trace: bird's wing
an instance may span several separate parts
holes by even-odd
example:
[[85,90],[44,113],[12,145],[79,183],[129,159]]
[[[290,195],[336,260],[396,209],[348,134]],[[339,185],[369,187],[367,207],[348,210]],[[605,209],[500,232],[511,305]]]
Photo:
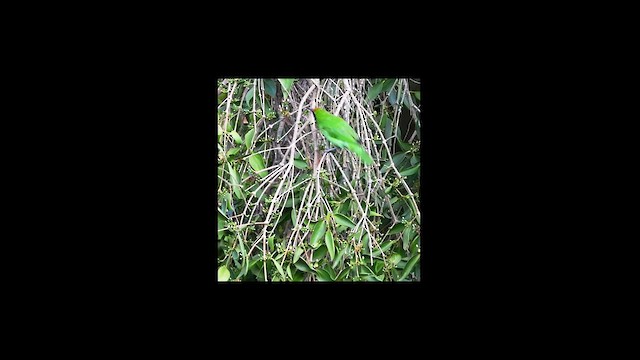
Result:
[[342,148],[346,147],[351,144],[357,144],[358,142],[357,138],[353,136],[353,131],[344,120],[340,119],[338,123],[337,121],[333,126],[326,126],[321,129],[330,142]]
[[334,125],[327,129],[333,133],[338,134],[338,136],[343,135],[347,135],[354,139],[359,144],[360,140],[354,129],[343,119],[337,116],[330,114],[331,118],[335,120],[335,121],[330,122]]

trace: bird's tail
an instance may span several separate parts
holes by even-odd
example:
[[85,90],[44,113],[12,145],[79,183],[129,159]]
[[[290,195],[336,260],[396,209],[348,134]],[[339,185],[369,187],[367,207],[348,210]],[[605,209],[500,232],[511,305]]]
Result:
[[367,165],[369,165],[373,163],[373,161],[371,157],[361,145],[356,145],[349,149],[351,150],[358,155],[363,162]]

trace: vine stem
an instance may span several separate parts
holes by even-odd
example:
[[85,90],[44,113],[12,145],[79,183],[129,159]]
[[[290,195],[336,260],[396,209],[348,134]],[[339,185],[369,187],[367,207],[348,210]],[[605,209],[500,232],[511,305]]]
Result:
[[[400,180],[403,186],[408,193],[410,197],[409,197],[416,213],[417,218],[419,223],[421,219],[421,214],[416,202],[415,201],[415,196],[408,186],[404,180],[404,177],[400,173],[391,159],[392,159],[392,154],[385,140],[384,134],[380,128],[376,121],[372,121],[376,128],[376,129],[383,140],[382,143],[386,150],[388,155],[388,159],[390,159],[388,163],[395,173]],[[356,102],[361,111],[366,112],[366,109],[363,109],[361,105]],[[373,115],[369,114],[371,117]]]

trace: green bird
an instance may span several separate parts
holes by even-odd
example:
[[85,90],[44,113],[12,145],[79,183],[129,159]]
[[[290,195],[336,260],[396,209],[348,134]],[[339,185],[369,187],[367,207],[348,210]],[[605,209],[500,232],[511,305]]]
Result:
[[333,144],[341,148],[346,148],[358,155],[363,162],[368,165],[372,164],[373,160],[363,147],[357,134],[353,128],[343,119],[330,113],[323,109],[317,107],[312,109],[318,127],[322,134]]

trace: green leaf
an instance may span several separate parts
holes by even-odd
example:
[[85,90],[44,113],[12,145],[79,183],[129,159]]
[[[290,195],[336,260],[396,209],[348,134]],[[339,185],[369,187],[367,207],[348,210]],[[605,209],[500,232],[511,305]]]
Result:
[[376,246],[373,251],[373,256],[377,256],[381,254],[381,250],[379,250],[382,249],[382,252],[386,252],[394,243],[395,245],[395,241],[386,241],[380,246],[380,249]]
[[228,281],[230,277],[230,273],[226,266],[224,265],[218,268],[218,281],[224,282]]
[[[276,227],[280,227],[280,226],[285,224],[286,222],[287,224],[290,219],[291,214],[290,216],[291,209],[289,208],[285,208],[282,213],[282,215],[278,220]],[[288,223],[287,226],[288,228]]]
[[389,93],[389,102],[392,106],[396,105],[397,101],[397,91],[394,87]]
[[367,94],[367,101],[371,101],[372,100],[381,93],[384,85],[384,81],[380,81],[370,88]]
[[246,262],[250,265],[248,265],[248,269],[251,270],[252,274],[256,275],[256,276],[261,274],[262,262],[262,260],[260,259],[255,259],[248,262]]
[[236,143],[238,144],[242,144],[242,139],[238,133],[234,130],[230,132],[230,134],[233,138]]
[[397,223],[399,224],[394,225],[389,232],[388,235],[391,235],[399,233],[403,231],[405,227],[405,225],[401,223]]
[[420,91],[414,91],[413,93],[417,100],[421,100],[420,95]]
[[374,270],[375,274],[380,274],[384,266],[384,262],[379,260],[375,260],[374,263]]
[[342,269],[335,278],[335,281],[340,281],[344,280],[349,273],[350,272],[350,268],[344,268],[346,269]]
[[253,128],[247,132],[245,136],[245,144],[247,149],[250,149],[255,135],[255,128]]
[[255,89],[255,88],[253,85],[250,90],[248,90],[245,97],[244,102],[248,104],[249,103],[250,103],[254,95]]
[[373,211],[372,209],[370,212],[370,216],[373,216],[382,217],[383,215]]
[[217,220],[218,226],[218,237],[221,238],[226,232],[226,230],[221,232],[221,229],[225,228],[227,219],[223,212],[218,208]]
[[319,247],[323,238],[325,234],[326,228],[326,224],[324,220],[322,220],[317,224],[316,225],[314,231],[311,237],[310,243],[311,247],[315,249]]
[[303,252],[303,250],[302,246],[298,246],[295,251],[293,259],[293,263],[296,263],[300,257],[300,256]]
[[290,279],[293,279],[293,276],[291,270],[290,265],[287,265],[287,266],[286,270],[288,275]]
[[[402,163],[406,160],[407,156],[408,155],[404,152],[398,152],[392,156],[392,161],[396,168],[400,169]],[[381,169],[382,173],[388,170],[391,166],[391,162],[387,161]]]
[[362,237],[362,243],[363,253],[365,249],[367,251],[369,251],[369,236],[366,232]]
[[247,158],[251,166],[258,175],[264,178],[264,177],[268,175],[266,170],[264,170],[265,168],[264,160],[261,154],[255,153]]
[[385,124],[384,131],[385,136],[388,140],[392,135],[393,129],[393,122],[391,119]]
[[361,265],[360,264],[359,271],[360,275],[364,275],[365,276],[374,274],[373,270],[367,265],[365,264]]
[[276,84],[274,80],[272,79],[264,79],[264,84],[265,92],[273,98],[276,96]]
[[220,104],[227,98],[228,94],[224,92],[220,92],[220,95],[218,95],[218,104]]
[[290,93],[290,90],[292,86],[296,79],[278,79],[282,86],[284,94],[284,99],[288,99],[287,98]]
[[404,170],[400,172],[400,175],[405,176],[410,176],[418,172],[420,167],[420,163],[416,165],[411,167]]
[[227,152],[227,156],[230,157],[236,154],[240,151],[240,148],[234,148],[236,147],[229,149]]
[[404,229],[402,239],[403,245],[403,249],[408,251],[410,242],[414,237],[416,233],[414,229],[410,226],[407,226],[405,230]]
[[242,262],[244,266],[240,274],[241,275],[247,274],[249,270],[249,261],[246,249],[244,246],[244,242],[243,239],[238,239],[238,243],[240,248],[240,250],[243,256],[242,258]]
[[320,246],[318,249],[314,250],[313,256],[312,258],[313,262],[318,261],[324,258],[327,252],[327,250],[326,246]]
[[392,88],[395,83],[396,79],[385,79],[384,82],[381,93],[382,92],[387,92]]
[[230,181],[232,185],[237,186],[235,185],[240,185],[240,177],[238,173],[235,169],[231,164],[232,163],[227,163],[229,172],[230,174]]
[[221,196],[221,197],[223,201],[223,205],[226,205],[224,210],[226,215],[230,216],[231,214],[235,213],[235,210],[233,198],[232,194],[228,192],[225,192],[225,194]]
[[316,276],[319,281],[332,281],[332,280],[331,276],[327,273],[327,271],[321,269],[317,269],[319,270],[316,270]]
[[405,151],[409,151],[412,147],[410,143],[402,141],[403,140],[398,139],[398,143],[401,149],[401,150]]
[[299,204],[301,201],[301,197],[299,196],[297,196],[294,201],[293,197],[289,197],[285,203],[284,207],[291,207],[299,205]]
[[342,259],[346,251],[348,251],[349,246],[348,243],[345,247],[340,250],[338,254],[333,261],[332,265],[332,269],[333,267],[335,269]]
[[305,272],[314,272],[304,259],[294,263],[294,266],[299,270]]
[[259,186],[259,184],[255,183],[254,184],[250,186],[250,191],[256,199],[263,199],[264,197],[265,188],[264,187],[258,188]]
[[268,239],[269,250],[273,252],[274,250],[274,240],[275,236],[270,236]]
[[341,214],[337,213],[334,213],[333,216],[337,224],[340,225],[346,226],[352,228],[356,227],[355,226],[355,224],[349,219],[345,216]]
[[331,231],[325,233],[325,243],[329,253],[331,260],[334,260],[335,253],[335,249],[333,235]]
[[402,276],[397,280],[401,281],[405,279],[409,274],[415,265],[418,261],[420,257],[420,254],[417,254],[410,259],[405,267]]
[[298,175],[294,184],[294,187],[296,187],[302,183],[308,181],[311,177],[311,175],[307,173],[304,173],[299,176]]
[[418,249],[420,241],[420,236],[418,233],[413,239],[411,242],[411,244],[409,246],[409,250],[412,255],[415,255],[417,252],[418,254]]
[[380,123],[380,127],[383,128],[386,126],[387,122],[391,121],[390,120],[389,116],[385,113],[381,118]]
[[398,280],[400,276],[400,271],[397,269],[391,269],[392,279],[395,279],[397,282],[397,278]]
[[272,259],[271,259],[274,264],[276,267],[276,268],[282,277],[282,279],[285,279],[286,277],[282,268],[278,262],[276,260]]
[[231,163],[227,163],[230,174],[231,179],[231,183],[233,188],[234,193],[238,199],[243,199],[245,198],[241,182],[240,176],[233,166],[231,166]]
[[403,163],[407,156],[408,155],[404,152],[400,152],[395,154],[394,154],[392,158],[393,162],[396,167],[400,167],[402,163]]
[[304,274],[301,272],[296,272],[293,277],[293,281],[298,282],[300,282],[304,280]]
[[308,169],[308,165],[306,161],[298,159],[294,159],[294,165],[296,168],[304,170],[304,169]]
[[[341,214],[347,213],[350,211],[352,203],[351,200],[345,200],[342,205],[338,211],[336,211],[336,213]],[[348,196],[348,192],[347,194],[341,195],[345,197]]]
[[411,109],[410,96],[411,95],[407,96],[405,95],[403,99],[403,104],[407,109]]
[[329,274],[332,280],[335,280],[337,274],[335,272],[331,267],[326,266],[322,268],[327,274]]
[[399,263],[402,257],[400,254],[396,253],[395,253],[391,255],[388,260],[394,267]]

